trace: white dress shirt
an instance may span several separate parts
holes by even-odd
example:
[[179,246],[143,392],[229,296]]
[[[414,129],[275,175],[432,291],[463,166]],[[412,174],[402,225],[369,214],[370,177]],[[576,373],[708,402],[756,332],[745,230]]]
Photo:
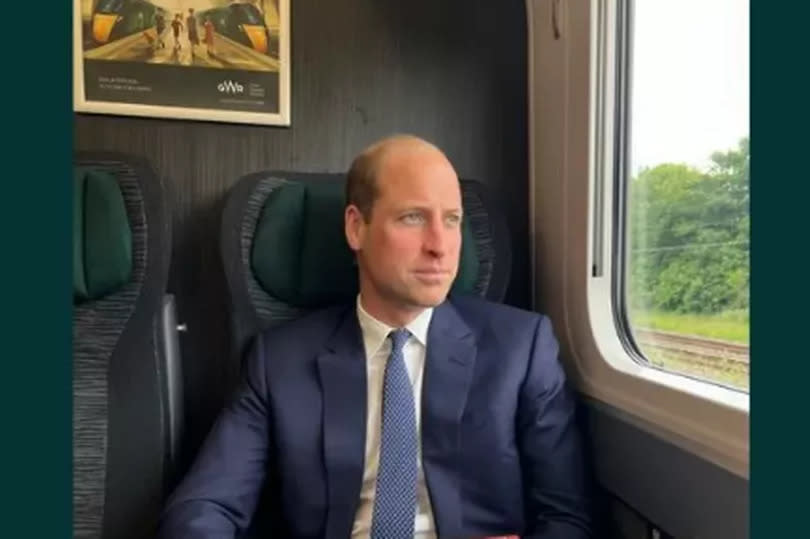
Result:
[[[365,453],[365,462],[360,499],[352,531],[351,538],[369,538],[371,529],[380,451],[382,397],[385,369],[391,350],[391,342],[388,336],[393,328],[374,318],[364,310],[358,295],[357,304],[357,314],[362,333],[366,357],[367,375],[367,423]],[[427,309],[405,327],[411,333],[403,348],[405,363],[413,389],[417,432],[419,444],[417,487],[417,509],[415,517],[414,538],[431,539],[436,537],[432,510],[424,476],[421,458],[421,393],[427,341],[427,335],[433,309]]]

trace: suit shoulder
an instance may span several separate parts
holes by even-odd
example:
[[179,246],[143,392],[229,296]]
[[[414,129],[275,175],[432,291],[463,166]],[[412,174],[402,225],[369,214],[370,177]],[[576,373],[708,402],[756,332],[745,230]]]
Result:
[[498,328],[520,326],[520,327],[535,326],[546,316],[539,313],[500,303],[493,302],[476,296],[459,295],[451,297],[451,302],[463,318],[478,325],[484,322],[488,325]]
[[[556,339],[548,317],[539,313],[478,298],[466,297],[452,299],[451,303],[459,317],[474,335],[478,343],[491,351],[488,355],[494,361],[514,361],[523,362],[534,356],[535,347],[539,344],[556,347]],[[555,353],[548,356],[556,357]]]
[[326,340],[332,333],[350,306],[346,305],[339,305],[313,311],[296,318],[275,325],[264,329],[259,333],[258,338],[262,339],[265,344],[271,343],[275,346],[286,344],[295,344],[299,346],[306,344],[317,344]]

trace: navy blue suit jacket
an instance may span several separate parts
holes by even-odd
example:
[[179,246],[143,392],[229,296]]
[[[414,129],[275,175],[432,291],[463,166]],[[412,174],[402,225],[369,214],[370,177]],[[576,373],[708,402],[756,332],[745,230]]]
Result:
[[[574,418],[574,403],[558,360],[558,346],[547,317],[475,298],[455,297],[436,307],[429,329],[422,398],[422,463],[439,537],[474,537],[510,533],[542,538],[582,538],[591,536],[583,453]],[[234,537],[248,526],[256,510],[262,488],[270,490],[271,509],[282,537],[349,538],[360,494],[364,465],[367,390],[365,352],[354,305],[327,309],[261,333],[256,340],[236,396],[217,419],[192,468],[168,501],[159,536],[184,539]]]

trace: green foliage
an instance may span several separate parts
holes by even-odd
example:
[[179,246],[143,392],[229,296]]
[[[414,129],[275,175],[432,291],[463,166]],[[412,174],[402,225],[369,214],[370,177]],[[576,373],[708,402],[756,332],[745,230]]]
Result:
[[682,313],[718,313],[723,311],[749,308],[749,239],[750,167],[749,140],[745,137],[734,151],[712,153],[712,164],[705,173],[683,164],[667,163],[643,170],[631,181],[629,195],[629,224],[630,239],[628,285],[631,310],[651,310]]

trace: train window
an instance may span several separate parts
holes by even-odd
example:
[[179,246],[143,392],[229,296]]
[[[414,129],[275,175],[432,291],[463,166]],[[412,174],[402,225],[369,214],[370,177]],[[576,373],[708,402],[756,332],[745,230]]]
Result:
[[629,2],[624,20],[624,69],[619,68],[620,108],[624,110],[618,155],[619,213],[621,220],[614,245],[618,248],[615,269],[618,276],[615,301],[631,353],[649,366],[745,391],[749,389],[749,51],[749,0],[685,0],[678,2]]
[[[748,214],[748,3],[719,0],[656,2],[624,0],[591,0],[584,2],[552,2],[533,0],[527,2],[529,49],[530,216],[534,305],[556,323],[564,359],[574,385],[593,405],[741,477],[748,477],[750,400],[747,367],[741,350],[747,348]],[[716,341],[736,341],[744,346],[726,351],[717,352]]]

